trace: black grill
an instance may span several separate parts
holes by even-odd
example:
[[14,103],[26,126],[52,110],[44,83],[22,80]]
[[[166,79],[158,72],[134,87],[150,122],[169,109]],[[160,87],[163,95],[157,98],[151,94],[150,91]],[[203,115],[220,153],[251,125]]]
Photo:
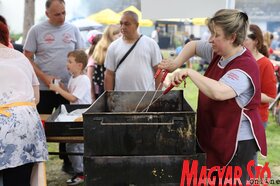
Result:
[[[148,112],[141,112],[149,104],[154,92],[152,91],[147,93],[139,107],[138,112],[134,112],[136,106],[144,93],[145,92],[140,91],[136,92],[104,92],[91,106],[83,115],[84,121],[84,138],[85,142],[84,165],[86,180],[86,185],[179,185],[180,181],[183,160],[199,159],[200,165],[204,164],[204,154],[196,154],[195,117],[195,113],[183,97],[183,91],[173,91],[161,97],[150,107]],[[162,91],[159,91],[155,97],[162,95]]]

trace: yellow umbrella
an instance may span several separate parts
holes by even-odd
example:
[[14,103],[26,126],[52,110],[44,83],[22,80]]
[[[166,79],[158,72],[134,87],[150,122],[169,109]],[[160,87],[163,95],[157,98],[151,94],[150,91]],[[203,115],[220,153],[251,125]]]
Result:
[[87,17],[87,19],[95,21],[102,24],[118,24],[120,21],[120,15],[113,11],[114,10],[109,9],[105,9],[103,10],[98,12]]
[[148,19],[142,19],[139,21],[139,25],[145,27],[150,27],[154,25],[153,21],[152,21]]
[[126,8],[120,12],[118,14],[122,15],[123,13],[123,12],[127,11],[131,11],[135,12],[138,16],[139,19],[142,19],[142,14],[140,10],[139,10],[134,6],[130,6]]
[[134,6],[130,6],[126,8],[117,14],[122,15],[123,13],[123,12],[127,11],[131,11],[135,12],[138,16],[139,20],[139,25],[145,27],[149,27],[153,26],[153,21],[152,21],[148,19],[142,19],[142,14],[140,10],[139,10]]
[[200,25],[201,26],[206,25],[206,22],[207,18],[192,18],[191,21],[193,25]]

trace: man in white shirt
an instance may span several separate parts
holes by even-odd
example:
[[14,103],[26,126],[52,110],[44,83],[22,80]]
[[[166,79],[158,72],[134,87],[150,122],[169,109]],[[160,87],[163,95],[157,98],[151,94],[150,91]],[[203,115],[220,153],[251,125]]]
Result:
[[151,37],[151,38],[157,42],[158,44],[159,42],[159,37],[160,27],[156,27],[156,28],[153,32],[152,30]]
[[[143,91],[150,90],[156,90],[156,88],[160,82],[160,77],[155,80],[154,75],[157,70],[157,66],[162,59],[160,49],[157,43],[149,37],[143,35],[141,39],[137,29],[139,25],[138,18],[137,14],[131,11],[126,11],[122,16],[120,21],[122,37],[116,40],[109,46],[104,64],[106,68],[105,74],[104,83],[105,90],[126,91],[135,91],[139,90]],[[118,67],[118,65],[122,58],[133,45],[138,39],[138,41],[134,48],[125,59]]]

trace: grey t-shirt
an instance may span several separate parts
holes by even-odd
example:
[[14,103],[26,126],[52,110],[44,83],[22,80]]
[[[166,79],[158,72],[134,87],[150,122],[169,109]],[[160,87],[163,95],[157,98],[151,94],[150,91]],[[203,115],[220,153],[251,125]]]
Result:
[[[67,86],[70,76],[66,66],[67,62],[67,54],[71,51],[84,48],[84,43],[77,27],[67,22],[60,26],[55,26],[51,25],[47,20],[37,25],[34,25],[29,31],[23,49],[35,53],[34,61],[44,73],[54,76],[57,78],[61,79],[63,83]],[[40,90],[48,90],[48,88],[39,78],[40,84]]]
[[[219,80],[229,86],[235,91],[237,95],[236,100],[240,107],[245,107],[252,97],[254,92],[253,85],[250,78],[246,73],[239,69],[234,69],[229,71]],[[253,136],[251,127],[250,123],[243,113],[241,119],[241,123],[238,135],[238,141],[253,139]],[[213,53],[211,44],[209,42],[205,41],[198,41],[197,45],[196,50],[197,55],[211,62]],[[221,68],[225,67],[228,63],[237,57],[243,54],[246,50],[246,48],[244,48],[241,52],[225,60],[220,60],[219,64]],[[232,77],[236,77],[237,78],[232,78]]]

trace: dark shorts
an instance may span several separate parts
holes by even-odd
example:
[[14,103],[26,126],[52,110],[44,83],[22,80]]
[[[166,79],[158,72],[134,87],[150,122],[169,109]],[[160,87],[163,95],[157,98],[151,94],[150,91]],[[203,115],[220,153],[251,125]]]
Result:
[[69,104],[69,101],[68,101],[59,94],[54,93],[56,92],[50,91],[46,91],[40,90],[40,101],[37,107],[39,114],[50,114],[52,113],[54,109],[58,108],[61,104]]
[[[258,150],[258,147],[255,140],[253,139],[249,140],[239,141],[238,144],[237,150],[232,160],[229,165],[234,166],[240,166],[242,170],[242,175],[241,180],[243,184],[244,186],[246,182],[248,179],[249,181],[249,176],[247,170],[247,165],[249,161],[254,160],[254,156],[255,156]],[[254,168],[250,171],[254,172]]]
[[[249,161],[254,160],[254,156],[255,156],[258,150],[258,147],[255,140],[253,139],[249,140],[240,141],[238,142],[238,146],[235,154],[233,158],[229,164],[229,166],[239,166],[242,170],[242,172],[241,181],[243,185],[246,185],[246,181],[249,180],[249,176],[247,170],[247,165]],[[203,152],[197,144],[197,151],[198,153],[202,153]],[[217,177],[217,172],[214,171],[212,175],[213,176]],[[216,185],[218,185],[218,180],[215,181],[217,181]],[[254,174],[254,170],[250,170],[253,172]],[[233,171],[234,173],[234,168]]]

